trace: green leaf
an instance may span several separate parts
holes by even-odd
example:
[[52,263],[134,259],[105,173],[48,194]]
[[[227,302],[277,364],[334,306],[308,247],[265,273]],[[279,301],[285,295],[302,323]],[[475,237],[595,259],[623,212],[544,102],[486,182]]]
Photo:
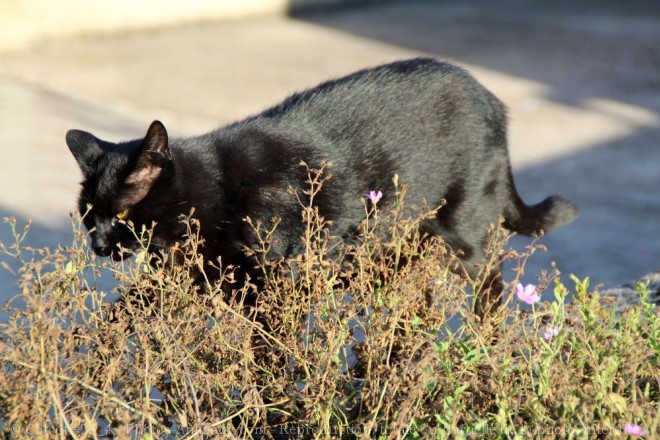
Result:
[[425,388],[427,393],[431,394],[435,389],[437,385],[437,380],[433,378],[426,383],[426,384]]
[[607,395],[607,402],[610,407],[612,411],[616,412],[620,414],[625,414],[627,410],[627,404],[626,399],[617,393],[612,392]]
[[75,272],[76,270],[76,268],[73,262],[74,261],[68,261],[65,266],[65,273],[67,274],[71,274]]

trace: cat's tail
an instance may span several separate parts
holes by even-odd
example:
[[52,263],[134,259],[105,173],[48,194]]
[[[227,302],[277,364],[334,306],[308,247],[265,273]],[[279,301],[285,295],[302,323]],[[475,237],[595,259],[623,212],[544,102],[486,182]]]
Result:
[[547,232],[560,226],[572,222],[577,216],[579,211],[576,205],[570,201],[558,195],[553,195],[548,197],[540,203],[529,206],[524,203],[513,186],[512,187],[513,198],[505,209],[504,214],[505,221],[503,226],[512,231],[524,235],[533,235]]

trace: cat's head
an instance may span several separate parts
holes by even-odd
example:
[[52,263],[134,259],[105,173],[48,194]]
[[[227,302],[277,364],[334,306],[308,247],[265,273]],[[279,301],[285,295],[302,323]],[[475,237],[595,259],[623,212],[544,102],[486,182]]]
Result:
[[[116,144],[100,140],[90,133],[79,130],[67,131],[66,142],[82,171],[84,178],[79,200],[79,209],[87,229],[91,232],[92,246],[95,253],[102,256],[111,256],[115,259],[120,259],[119,245],[128,250],[135,250],[139,245],[138,236],[143,225],[149,227],[164,214],[162,204],[154,198],[154,193],[167,191],[168,175],[172,173],[172,162],[167,133],[162,123],[153,121],[144,139]],[[129,220],[134,226],[134,232],[128,227]]]

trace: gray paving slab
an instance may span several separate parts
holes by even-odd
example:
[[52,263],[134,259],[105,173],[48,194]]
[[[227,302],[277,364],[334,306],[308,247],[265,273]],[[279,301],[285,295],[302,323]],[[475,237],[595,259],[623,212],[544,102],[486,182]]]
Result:
[[[519,190],[531,203],[555,192],[574,200],[581,208],[581,217],[573,224],[543,238],[550,250],[533,258],[525,274],[530,278],[554,261],[563,272],[592,277],[595,282],[611,286],[628,282],[660,268],[660,49],[660,4],[651,1],[547,2],[520,0],[458,2],[451,0],[439,2],[404,2],[327,10],[287,18],[274,17],[51,42],[31,50],[5,55],[0,60],[0,215],[34,220],[31,244],[52,245],[70,240],[69,212],[74,209],[80,174],[63,140],[68,128],[81,128],[115,141],[141,135],[151,120],[160,118],[175,136],[200,133],[251,114],[277,102],[293,92],[372,64],[428,53],[463,65],[509,105],[511,157]],[[0,273],[0,298],[13,291],[11,279]],[[0,239],[7,238],[7,230],[0,227]],[[523,247],[526,241],[517,238],[514,245]]]

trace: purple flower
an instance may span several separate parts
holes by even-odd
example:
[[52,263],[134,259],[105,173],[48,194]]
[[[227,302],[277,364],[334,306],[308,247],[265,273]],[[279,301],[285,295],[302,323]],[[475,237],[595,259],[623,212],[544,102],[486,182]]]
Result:
[[541,299],[540,295],[536,293],[536,286],[532,284],[528,284],[524,286],[519,282],[516,287],[516,293],[519,300],[524,302],[528,304],[533,304],[537,302]]
[[543,337],[546,341],[550,341],[553,337],[557,336],[562,328],[562,327],[561,323],[560,325],[553,327],[551,327],[547,328],[543,336]]
[[367,197],[374,205],[381,199],[383,195],[381,191],[370,191],[367,195]]
[[624,432],[633,437],[643,437],[647,435],[647,431],[639,425],[631,423],[627,423],[624,428]]

